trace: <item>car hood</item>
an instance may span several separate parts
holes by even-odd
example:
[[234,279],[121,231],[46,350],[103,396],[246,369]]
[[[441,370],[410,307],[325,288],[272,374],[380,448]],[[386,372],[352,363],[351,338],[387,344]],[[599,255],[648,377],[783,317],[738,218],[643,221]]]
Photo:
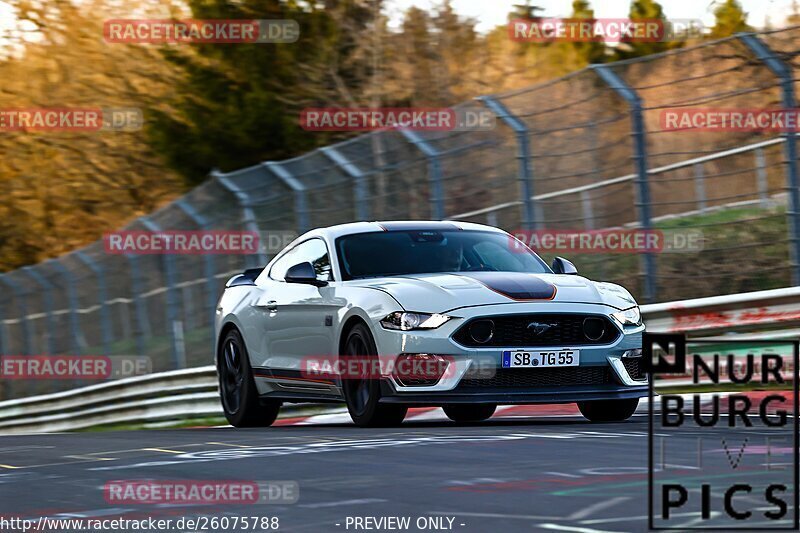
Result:
[[354,285],[373,288],[386,292],[399,302],[405,310],[421,312],[444,312],[463,307],[520,302],[569,302],[603,304],[619,309],[627,309],[637,304],[628,291],[621,286],[609,283],[594,282],[583,277],[572,275],[515,273],[499,272],[464,272],[456,274],[426,274],[365,279],[348,282]]

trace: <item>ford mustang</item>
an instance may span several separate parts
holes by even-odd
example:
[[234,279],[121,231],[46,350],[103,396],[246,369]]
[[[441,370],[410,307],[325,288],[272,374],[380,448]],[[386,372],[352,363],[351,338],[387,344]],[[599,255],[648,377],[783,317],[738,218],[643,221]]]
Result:
[[575,403],[589,421],[623,421],[632,415],[648,389],[642,362],[642,319],[632,294],[619,285],[592,281],[578,275],[573,264],[558,256],[550,266],[520,241],[504,231],[484,225],[455,222],[360,222],[313,230],[297,238],[264,267],[245,271],[229,280],[216,308],[216,366],[219,376],[221,401],[227,420],[235,427],[272,425],[283,403],[344,402],[355,424],[365,427],[401,424],[410,406],[441,406],[448,418],[461,423],[479,422],[492,416],[498,404]]

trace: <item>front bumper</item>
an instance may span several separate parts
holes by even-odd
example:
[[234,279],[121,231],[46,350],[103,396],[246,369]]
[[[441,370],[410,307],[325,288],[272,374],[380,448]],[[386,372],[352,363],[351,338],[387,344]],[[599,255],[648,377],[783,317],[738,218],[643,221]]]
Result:
[[412,404],[420,406],[440,406],[458,403],[483,403],[507,405],[516,404],[555,404],[597,400],[628,399],[645,397],[648,393],[647,385],[632,387],[597,388],[580,390],[576,389],[510,391],[506,389],[488,389],[484,391],[463,393],[456,392],[416,393],[397,393],[387,381],[383,381],[381,403],[393,403]]
[[[437,406],[453,403],[491,403],[504,404],[569,403],[581,401],[640,398],[648,395],[648,383],[641,372],[628,372],[631,360],[621,358],[627,350],[641,349],[644,326],[619,328],[621,335],[611,344],[599,345],[554,346],[550,347],[510,346],[487,348],[469,348],[460,345],[452,339],[453,333],[469,319],[484,316],[544,313],[571,313],[608,315],[615,310],[601,304],[519,303],[465,308],[449,314],[458,316],[435,330],[402,332],[384,329],[375,323],[376,340],[381,356],[403,353],[427,353],[451,356],[453,366],[435,385],[405,386],[389,374],[382,379],[382,402]],[[520,349],[551,350],[580,349],[580,366],[567,368],[593,376],[585,379],[571,377],[568,369],[560,373],[561,378],[543,379],[543,372],[555,369],[502,369],[502,351]],[[493,367],[499,379],[476,380],[470,369]],[[540,372],[525,379],[518,379],[522,372]]]

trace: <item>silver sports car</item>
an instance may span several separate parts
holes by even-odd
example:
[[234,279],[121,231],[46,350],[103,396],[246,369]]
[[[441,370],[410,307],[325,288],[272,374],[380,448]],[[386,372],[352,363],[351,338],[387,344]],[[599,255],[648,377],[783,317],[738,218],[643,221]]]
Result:
[[490,418],[498,404],[577,403],[582,414],[591,421],[620,421],[629,418],[648,389],[642,365],[642,324],[639,308],[630,293],[619,285],[591,281],[578,275],[573,264],[557,257],[551,266],[510,234],[490,226],[453,222],[361,222],[313,230],[296,239],[263,268],[248,270],[230,279],[216,309],[216,366],[219,374],[221,399],[227,419],[236,427],[271,425],[283,402],[344,402],[357,426],[399,425],[410,406],[442,406],[448,417],[457,422],[476,422]]

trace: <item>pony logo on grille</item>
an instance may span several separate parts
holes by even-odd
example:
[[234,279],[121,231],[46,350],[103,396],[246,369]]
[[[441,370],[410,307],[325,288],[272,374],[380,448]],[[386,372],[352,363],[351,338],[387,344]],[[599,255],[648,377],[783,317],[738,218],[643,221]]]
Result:
[[543,334],[552,328],[557,326],[557,324],[551,324],[536,322],[532,322],[527,325],[527,330],[532,330],[534,334],[538,336]]

